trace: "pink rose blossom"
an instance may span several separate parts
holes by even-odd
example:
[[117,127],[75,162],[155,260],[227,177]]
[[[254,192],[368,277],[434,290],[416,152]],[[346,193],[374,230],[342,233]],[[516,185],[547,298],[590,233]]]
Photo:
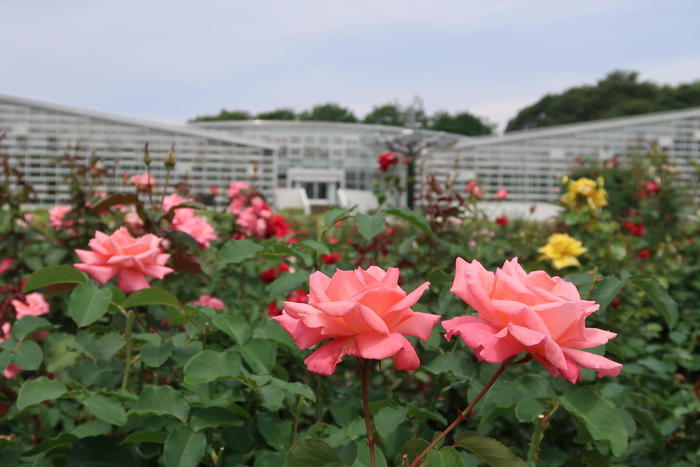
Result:
[[49,209],[49,218],[51,226],[56,230],[72,227],[73,222],[64,220],[66,214],[72,210],[71,206],[65,205],[59,205],[53,207]]
[[478,199],[479,199],[483,196],[484,192],[478,185],[475,181],[469,181],[465,186],[465,192],[466,192],[471,195]]
[[573,284],[558,277],[551,277],[544,271],[525,272],[515,259],[508,261],[495,273],[485,270],[479,262],[474,260],[470,263],[459,257],[456,262],[456,274],[451,291],[461,298],[478,312],[478,316],[464,316],[445,321],[441,324],[447,330],[446,339],[458,334],[466,345],[473,349],[478,359],[493,363],[499,363],[524,351],[528,352],[554,376],[562,376],[572,383],[580,380],[579,367],[596,370],[599,376],[618,376],[624,365],[598,355],[580,350],[600,346],[615,337],[615,333],[595,328],[586,328],[585,319],[600,307],[594,301],[581,300],[578,290]]
[[228,197],[232,199],[238,196],[242,190],[246,190],[250,189],[250,185],[246,182],[239,182],[235,181],[230,183],[228,191]]
[[160,247],[161,239],[153,234],[147,234],[137,238],[132,237],[124,226],[111,235],[97,231],[94,238],[88,243],[92,251],[82,250],[75,250],[82,262],[74,264],[75,268],[85,272],[101,283],[105,283],[117,274],[119,288],[128,293],[150,287],[145,276],[150,276],[160,279],[174,271],[165,265],[170,255],[163,253]]
[[152,175],[146,174],[139,174],[133,176],[129,179],[130,183],[135,186],[138,190],[143,191],[149,191],[157,184],[157,180]]
[[163,198],[162,207],[162,211],[167,212],[172,208],[180,205],[194,200],[190,198],[185,198],[176,193],[170,195]]
[[176,209],[172,224],[174,230],[186,233],[195,239],[199,246],[203,248],[208,248],[214,240],[218,238],[214,228],[202,217],[196,215],[194,209],[184,208]]
[[2,274],[8,270],[9,270],[15,259],[11,258],[6,258],[1,260],[0,261],[0,274]]
[[218,298],[207,295],[201,295],[197,300],[192,302],[192,305],[205,306],[217,310],[224,310],[225,306],[223,301]]
[[15,309],[16,313],[16,319],[20,319],[25,316],[39,316],[49,312],[49,306],[48,304],[40,293],[31,293],[24,296],[24,301],[17,299],[13,299],[11,303]]
[[496,197],[501,200],[503,200],[507,199],[508,195],[508,191],[504,189],[500,189],[496,191]]
[[414,370],[421,364],[412,344],[403,335],[410,335],[426,340],[429,336],[432,328],[440,319],[439,315],[416,312],[410,310],[430,284],[425,283],[409,294],[399,287],[399,268],[391,268],[385,271],[375,265],[365,270],[361,268],[351,271],[337,270],[331,278],[318,271],[309,277],[310,291],[308,303],[285,302],[283,314],[273,318],[290,334],[299,348],[305,349],[330,338],[304,361],[309,371],[325,375],[331,375],[344,356],[350,355],[368,359],[382,359],[393,357],[397,369]]

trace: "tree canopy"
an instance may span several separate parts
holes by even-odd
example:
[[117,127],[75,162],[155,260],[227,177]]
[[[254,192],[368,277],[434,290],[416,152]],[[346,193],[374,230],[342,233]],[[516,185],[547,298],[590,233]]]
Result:
[[436,113],[432,116],[430,128],[434,130],[466,135],[471,136],[487,135],[493,133],[494,125],[486,121],[467,112],[463,112],[453,115],[447,112],[442,111]]
[[357,118],[351,110],[334,103],[327,103],[314,106],[312,109],[304,111],[299,115],[299,120],[316,121],[345,122],[358,122]]
[[297,116],[293,109],[285,108],[281,108],[270,111],[256,114],[255,118],[263,120],[296,120]]
[[638,81],[638,72],[617,70],[610,73],[594,85],[575,86],[559,94],[547,94],[535,103],[519,111],[517,115],[509,121],[505,131],[510,131],[563,124],[677,109],[695,106],[700,106],[700,80],[690,83],[677,86],[659,85],[650,81]]

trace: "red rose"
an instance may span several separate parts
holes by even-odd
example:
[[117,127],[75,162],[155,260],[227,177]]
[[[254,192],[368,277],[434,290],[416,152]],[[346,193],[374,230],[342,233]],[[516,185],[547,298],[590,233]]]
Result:
[[645,248],[637,252],[637,257],[639,257],[641,259],[649,259],[651,256],[651,251],[647,248]]
[[325,265],[326,264],[334,264],[338,262],[342,256],[342,254],[340,253],[332,253],[328,254],[322,254],[322,259]]
[[495,222],[500,226],[503,227],[507,226],[509,222],[509,219],[505,216],[501,216],[497,218],[496,218]]

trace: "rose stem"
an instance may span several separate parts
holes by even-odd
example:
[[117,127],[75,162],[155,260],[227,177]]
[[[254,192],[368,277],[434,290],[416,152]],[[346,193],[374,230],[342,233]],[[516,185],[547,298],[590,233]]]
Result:
[[460,412],[450,425],[437,436],[411,463],[411,467],[415,467],[418,466],[422,458],[431,450],[448,434],[457,427],[457,425],[466,419],[475,406],[488,391],[502,374],[510,363],[514,360],[516,356],[512,356],[504,361],[495,373],[490,378],[482,389],[469,404],[465,409]]

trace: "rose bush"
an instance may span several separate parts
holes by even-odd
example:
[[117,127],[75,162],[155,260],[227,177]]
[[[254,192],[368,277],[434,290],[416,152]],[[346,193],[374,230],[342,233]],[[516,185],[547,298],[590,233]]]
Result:
[[[425,183],[422,212],[390,207],[368,215],[335,208],[315,217],[274,212],[254,186],[240,182],[211,191],[228,207],[207,209],[182,181],[172,188],[166,181],[138,191],[124,176],[124,193],[107,195],[96,192],[106,174],[94,161],[71,161],[71,208],[51,218],[45,209],[29,213],[21,207],[32,198],[14,171],[0,194],[0,298],[2,379],[0,383],[0,465],[371,465],[463,465],[693,465],[698,463],[698,344],[697,222],[683,217],[664,235],[645,207],[672,190],[667,179],[651,179],[647,170],[630,184],[649,188],[638,193],[640,214],[617,210],[616,185],[591,173],[595,191],[605,187],[607,206],[581,189],[559,217],[543,222],[511,218],[500,226],[479,212],[478,198],[501,198],[475,181],[467,192],[453,180]],[[578,241],[561,270],[543,247],[554,233]],[[196,229],[178,228],[180,211],[205,221]],[[145,165],[170,162],[171,156],[153,154]]]

